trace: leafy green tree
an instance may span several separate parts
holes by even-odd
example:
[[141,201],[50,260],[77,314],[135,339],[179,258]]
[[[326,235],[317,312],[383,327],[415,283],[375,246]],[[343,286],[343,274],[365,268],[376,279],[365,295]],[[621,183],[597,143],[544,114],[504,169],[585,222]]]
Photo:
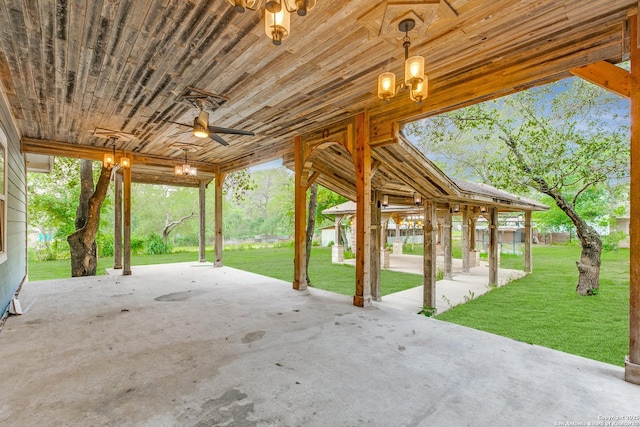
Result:
[[[577,264],[579,275],[576,291],[582,295],[595,295],[599,287],[599,274],[602,243],[598,234],[589,222],[589,217],[599,216],[597,189],[613,179],[621,179],[629,175],[629,134],[627,114],[628,108],[621,107],[620,99],[595,86],[578,79],[571,79],[442,115],[411,126],[410,130],[427,154],[433,147],[452,147],[441,157],[450,159],[459,155],[462,159],[460,165],[485,182],[517,192],[533,189],[548,196],[559,209],[566,214],[575,228],[582,247],[581,257]],[[459,149],[462,144],[470,148],[468,152]]]

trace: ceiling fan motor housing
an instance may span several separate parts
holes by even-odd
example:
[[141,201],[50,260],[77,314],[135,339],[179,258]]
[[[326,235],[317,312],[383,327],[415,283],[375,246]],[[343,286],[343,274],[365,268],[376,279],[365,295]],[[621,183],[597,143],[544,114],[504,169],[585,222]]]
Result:
[[200,138],[205,138],[209,136],[208,127],[208,119],[209,117],[207,111],[200,111],[199,115],[194,119],[193,134],[194,136]]

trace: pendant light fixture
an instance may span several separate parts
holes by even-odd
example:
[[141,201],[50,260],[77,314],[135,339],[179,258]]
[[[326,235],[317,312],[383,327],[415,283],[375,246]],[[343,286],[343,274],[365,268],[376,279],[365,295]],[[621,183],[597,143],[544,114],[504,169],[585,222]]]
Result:
[[[272,41],[274,45],[279,45],[290,35],[290,14],[295,12],[299,16],[306,16],[308,12],[314,8],[316,4],[316,0],[265,0],[265,9],[264,13],[265,25],[265,33]],[[236,12],[243,13],[247,10],[258,10],[262,4],[262,0],[228,0],[228,2],[234,6]]]
[[[406,34],[403,39],[403,47],[405,52],[404,75],[403,82],[400,87],[409,89],[410,98],[414,101],[419,103],[427,97],[428,91],[428,79],[425,74],[424,57],[420,56],[415,56],[409,57],[409,49],[411,42],[408,33],[415,28],[415,21],[412,19],[404,19],[399,24],[398,29]],[[378,80],[378,97],[383,100],[387,101],[396,95],[396,77],[394,73],[390,72],[386,72],[379,75]]]
[[184,163],[181,165],[175,165],[174,170],[175,175],[182,176],[193,176],[193,177],[197,176],[197,168],[188,164],[188,153],[189,149],[184,147]]
[[116,146],[117,138],[111,136],[112,146],[112,152],[108,152],[104,154],[103,159],[103,164],[105,167],[112,168],[116,166],[123,168],[131,168],[131,161],[124,151],[120,157],[119,162],[116,162]]

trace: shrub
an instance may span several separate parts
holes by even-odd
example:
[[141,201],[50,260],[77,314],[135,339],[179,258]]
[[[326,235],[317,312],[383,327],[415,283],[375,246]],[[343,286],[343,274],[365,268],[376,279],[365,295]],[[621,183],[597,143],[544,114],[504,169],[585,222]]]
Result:
[[98,253],[100,257],[109,257],[114,255],[114,239],[113,235],[100,235],[96,241],[98,248]]
[[620,242],[626,238],[627,234],[621,231],[617,231],[615,232],[611,232],[607,235],[601,236],[602,243],[602,247],[604,251],[610,251],[617,250]]
[[161,237],[157,234],[153,233],[149,237],[146,244],[146,254],[150,255],[154,255],[167,254],[171,253],[171,249],[169,244],[165,244]]

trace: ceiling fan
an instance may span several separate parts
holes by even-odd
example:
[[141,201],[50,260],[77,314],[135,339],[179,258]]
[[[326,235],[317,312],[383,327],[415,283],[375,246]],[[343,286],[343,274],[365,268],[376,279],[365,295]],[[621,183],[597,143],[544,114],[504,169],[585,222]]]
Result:
[[218,134],[227,134],[242,135],[255,136],[254,132],[237,129],[214,126],[209,126],[209,113],[203,110],[201,110],[198,116],[194,118],[193,125],[170,121],[166,121],[166,122],[192,128],[192,135],[198,138],[209,138],[224,146],[230,145]]

